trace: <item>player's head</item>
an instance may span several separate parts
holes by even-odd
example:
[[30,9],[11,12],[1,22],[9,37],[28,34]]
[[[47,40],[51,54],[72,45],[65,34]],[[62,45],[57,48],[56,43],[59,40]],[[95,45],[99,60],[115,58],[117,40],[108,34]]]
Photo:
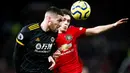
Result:
[[61,25],[59,29],[60,31],[65,32],[68,28],[70,24],[71,18],[71,12],[67,9],[61,9],[61,10],[63,13],[64,14],[63,19],[61,23]]
[[52,6],[48,9],[47,10],[45,14],[45,19],[47,23],[48,29],[55,32],[55,30],[56,32],[59,27],[60,27],[60,23],[62,20],[63,13],[62,12],[59,8]]

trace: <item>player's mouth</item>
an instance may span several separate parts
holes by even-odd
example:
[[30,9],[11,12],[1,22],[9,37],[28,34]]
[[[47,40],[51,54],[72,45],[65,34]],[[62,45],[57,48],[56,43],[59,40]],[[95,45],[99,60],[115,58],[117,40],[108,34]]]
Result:
[[68,27],[64,27],[64,30],[68,29],[66,28]]

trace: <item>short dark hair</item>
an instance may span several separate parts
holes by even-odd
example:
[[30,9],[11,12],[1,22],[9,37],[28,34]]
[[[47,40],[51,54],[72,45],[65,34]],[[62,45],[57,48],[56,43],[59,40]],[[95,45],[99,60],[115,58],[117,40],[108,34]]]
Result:
[[65,9],[61,9],[61,11],[64,13],[62,14],[70,15],[71,17],[71,13],[70,10],[63,8]]
[[52,6],[48,8],[46,12],[50,12],[58,14],[63,16],[63,12],[58,8],[54,6]]

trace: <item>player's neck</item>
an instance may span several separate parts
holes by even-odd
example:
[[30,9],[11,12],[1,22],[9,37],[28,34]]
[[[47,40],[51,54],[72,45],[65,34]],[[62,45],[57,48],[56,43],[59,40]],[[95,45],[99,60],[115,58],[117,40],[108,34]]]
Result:
[[58,29],[58,33],[65,33],[65,31],[59,30]]
[[48,27],[47,23],[46,23],[43,21],[40,26],[41,26],[41,29],[46,32],[49,31],[49,27]]
[[62,33],[62,31],[58,30],[58,33]]

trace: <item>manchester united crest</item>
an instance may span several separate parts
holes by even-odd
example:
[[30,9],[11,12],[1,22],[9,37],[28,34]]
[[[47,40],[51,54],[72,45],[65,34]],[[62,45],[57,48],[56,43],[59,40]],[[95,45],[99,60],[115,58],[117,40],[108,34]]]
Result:
[[66,40],[70,40],[68,41],[72,40],[72,36],[70,35],[66,35]]

